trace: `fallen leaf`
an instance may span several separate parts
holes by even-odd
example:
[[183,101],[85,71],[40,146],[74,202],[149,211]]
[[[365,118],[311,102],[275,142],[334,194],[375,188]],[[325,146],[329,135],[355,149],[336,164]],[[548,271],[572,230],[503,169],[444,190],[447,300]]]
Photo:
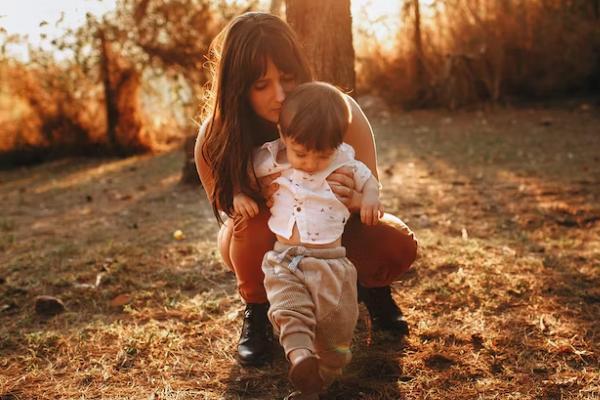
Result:
[[120,307],[130,303],[131,299],[131,296],[127,294],[121,294],[113,298],[110,302],[110,306],[113,307]]

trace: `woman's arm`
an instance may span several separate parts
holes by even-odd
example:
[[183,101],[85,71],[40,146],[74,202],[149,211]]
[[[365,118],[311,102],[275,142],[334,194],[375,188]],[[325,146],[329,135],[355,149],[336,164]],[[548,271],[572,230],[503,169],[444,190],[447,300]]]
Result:
[[[351,108],[352,116],[352,120],[348,128],[344,137],[344,141],[353,147],[355,151],[355,158],[363,163],[369,168],[376,179],[378,178],[377,167],[377,160],[375,144],[373,133],[369,122],[356,101],[349,96],[347,97]],[[339,200],[346,205],[351,212],[355,212],[359,211],[362,200],[361,194],[354,189],[354,184],[353,173],[350,168],[342,167],[330,175],[327,179],[334,193]]]
[[210,201],[213,194],[215,184],[213,175],[210,167],[202,155],[202,146],[206,137],[206,132],[208,125],[208,121],[205,121],[201,126],[198,133],[194,149],[194,155],[196,167],[203,187]]
[[357,102],[349,96],[347,97],[351,107],[352,116],[352,120],[344,137],[344,141],[352,146],[355,151],[355,158],[368,166],[374,176],[378,179],[376,147],[372,129],[368,120]]

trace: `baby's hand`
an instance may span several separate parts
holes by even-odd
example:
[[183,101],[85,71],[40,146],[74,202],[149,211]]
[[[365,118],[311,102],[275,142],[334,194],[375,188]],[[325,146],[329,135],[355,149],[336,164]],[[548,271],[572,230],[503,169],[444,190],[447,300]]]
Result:
[[361,218],[362,223],[369,225],[375,225],[384,214],[383,206],[378,197],[364,193],[363,195],[360,212]]
[[240,215],[247,219],[252,218],[258,214],[259,208],[256,202],[250,197],[243,193],[239,193],[234,196],[233,201],[233,205],[235,213]]

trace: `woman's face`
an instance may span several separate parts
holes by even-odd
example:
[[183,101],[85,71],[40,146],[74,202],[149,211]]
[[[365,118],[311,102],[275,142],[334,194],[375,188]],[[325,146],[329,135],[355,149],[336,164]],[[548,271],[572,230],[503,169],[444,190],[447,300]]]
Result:
[[286,94],[293,90],[297,85],[293,75],[284,73],[278,69],[271,59],[268,59],[265,74],[254,82],[250,89],[249,98],[252,107],[255,113],[261,118],[273,123],[278,123],[282,102],[284,101]]

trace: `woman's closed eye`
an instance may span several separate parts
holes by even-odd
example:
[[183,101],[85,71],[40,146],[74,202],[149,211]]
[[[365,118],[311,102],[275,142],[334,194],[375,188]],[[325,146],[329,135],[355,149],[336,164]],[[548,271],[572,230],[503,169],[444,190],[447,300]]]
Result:
[[256,90],[260,90],[258,91],[265,89],[268,85],[268,84],[266,80],[259,80],[254,83],[253,88]]

